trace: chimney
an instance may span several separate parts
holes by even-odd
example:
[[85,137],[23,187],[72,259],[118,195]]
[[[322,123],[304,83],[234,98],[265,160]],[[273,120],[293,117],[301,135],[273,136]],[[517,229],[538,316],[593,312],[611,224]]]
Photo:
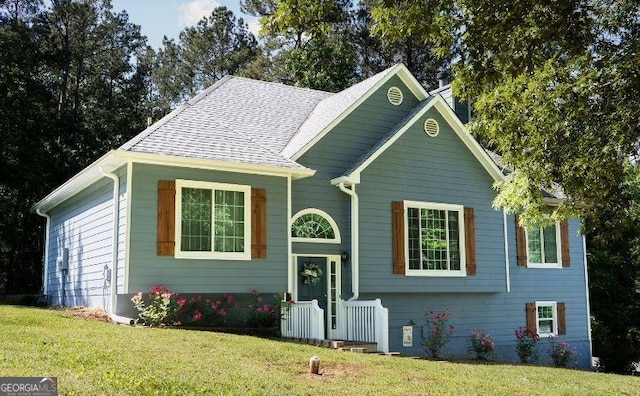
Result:
[[448,72],[444,71],[442,71],[438,73],[436,77],[439,82],[439,88],[441,88],[445,86],[449,83],[448,80],[449,76]]

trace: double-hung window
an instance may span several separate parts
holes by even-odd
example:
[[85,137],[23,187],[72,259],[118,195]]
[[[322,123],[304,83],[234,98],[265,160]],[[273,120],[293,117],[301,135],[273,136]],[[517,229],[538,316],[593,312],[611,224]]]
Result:
[[459,205],[405,201],[406,228],[407,242],[407,275],[421,275],[460,276],[466,275],[465,266],[464,207]]
[[535,302],[536,312],[536,320],[537,334],[540,336],[554,336],[558,335],[558,325],[557,302]]
[[182,180],[176,180],[176,257],[189,258],[214,258],[236,260],[249,260],[251,256],[251,190],[250,186]]
[[528,266],[533,267],[560,267],[561,263],[560,259],[561,255],[560,248],[560,233],[559,222],[553,225],[544,227],[540,226],[535,226],[527,229],[526,234],[527,252]]

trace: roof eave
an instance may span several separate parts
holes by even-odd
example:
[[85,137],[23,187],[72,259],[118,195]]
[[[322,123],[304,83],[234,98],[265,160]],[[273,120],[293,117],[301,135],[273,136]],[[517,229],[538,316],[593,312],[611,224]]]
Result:
[[301,168],[297,169],[254,164],[237,163],[221,161],[135,152],[120,150],[112,150],[74,176],[49,194],[31,208],[32,213],[39,209],[43,213],[47,212],[104,177],[102,171],[112,171],[130,162],[211,170],[256,174],[280,177],[290,177],[295,180],[313,176],[317,171],[307,168]]

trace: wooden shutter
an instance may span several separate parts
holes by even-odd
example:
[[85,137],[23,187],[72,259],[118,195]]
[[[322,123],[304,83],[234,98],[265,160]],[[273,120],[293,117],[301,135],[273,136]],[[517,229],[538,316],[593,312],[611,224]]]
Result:
[[517,261],[517,265],[527,267],[527,259],[526,236],[525,229],[519,225],[519,218],[516,214],[515,218],[516,232],[516,241]]
[[561,335],[565,335],[566,333],[566,320],[565,307],[565,303],[561,302],[558,302],[556,308],[557,308],[558,322],[558,334]]
[[537,334],[537,316],[536,307],[535,303],[526,303],[526,321],[527,329],[532,332]]
[[251,193],[251,258],[267,258],[267,229],[266,206],[266,190],[262,189],[252,188]]
[[560,223],[561,245],[562,267],[570,267],[570,262],[569,239],[569,233],[568,222],[569,221],[565,220]]
[[466,265],[467,275],[476,275],[476,252],[475,229],[475,222],[474,209],[465,207],[464,210],[465,242],[465,249]]
[[394,201],[396,202],[392,202],[392,240],[393,262],[393,273],[404,275],[405,273],[405,237],[404,214],[404,206],[403,202]]
[[175,194],[176,192],[175,181],[166,181],[160,180],[158,183],[158,207],[157,212],[158,216],[157,220],[157,255],[162,256],[173,256],[175,252]]

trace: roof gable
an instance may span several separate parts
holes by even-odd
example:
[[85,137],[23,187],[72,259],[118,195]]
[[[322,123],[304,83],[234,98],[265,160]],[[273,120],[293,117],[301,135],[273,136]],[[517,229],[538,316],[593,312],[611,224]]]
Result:
[[361,156],[342,176],[333,180],[332,182],[349,181],[353,183],[360,183],[360,174],[373,162],[402,136],[406,131],[420,120],[432,108],[436,109],[451,127],[462,142],[471,152],[478,161],[495,181],[499,181],[503,180],[503,174],[492,159],[488,154],[465,128],[463,124],[441,96],[437,95],[429,98],[423,101],[394,128],[366,153]]
[[377,74],[351,87],[321,101],[301,126],[282,151],[283,156],[296,160],[333,129],[337,125],[383,85],[393,77],[398,76],[406,85],[412,93],[419,100],[425,99],[428,95],[426,91],[404,65],[400,63]]

